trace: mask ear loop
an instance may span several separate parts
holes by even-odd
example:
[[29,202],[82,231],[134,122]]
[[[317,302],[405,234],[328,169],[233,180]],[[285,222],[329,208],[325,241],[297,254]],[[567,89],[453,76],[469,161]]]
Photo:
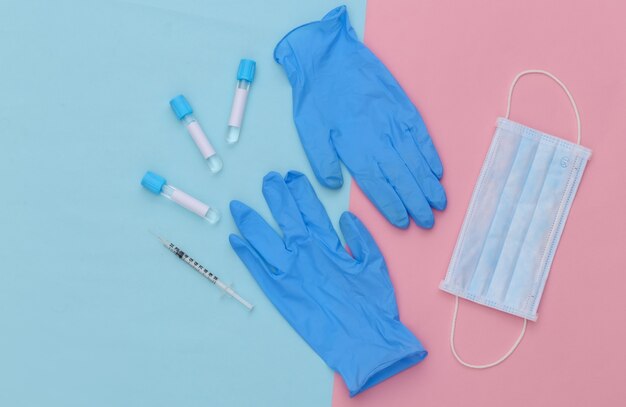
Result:
[[548,71],[542,70],[527,70],[521,72],[517,74],[512,83],[509,92],[508,97],[506,117],[508,119],[510,115],[512,97],[514,89],[516,85],[520,78],[526,75],[533,74],[537,74],[544,75],[550,78],[556,82],[562,89],[566,93],[573,108],[576,117],[577,127],[577,144],[581,144],[581,122],[579,112],[576,104],[573,97],[568,89],[565,84],[554,75]]
[[485,369],[493,367],[500,364],[504,361],[514,352],[521,342],[525,334],[526,329],[527,325],[527,319],[524,319],[522,330],[518,338],[508,352],[496,361],[487,364],[481,365],[476,365],[468,363],[461,359],[456,350],[454,340],[457,316],[458,312],[459,304],[459,298],[457,295],[455,298],[455,307],[452,322],[450,341],[451,350],[454,356],[459,363],[467,367],[475,369]]
[[[527,319],[524,318],[523,326],[520,335],[508,352],[496,361],[482,365],[476,365],[468,363],[461,359],[456,350],[454,340],[459,304],[459,297],[455,296],[455,307],[452,322],[450,340],[451,351],[458,362],[467,367],[475,369],[486,369],[498,365],[507,359],[517,348],[524,337],[527,325]],[[513,81],[509,90],[506,117],[508,119],[510,115],[512,97],[515,86],[521,77],[530,74],[539,74],[544,75],[552,79],[561,87],[568,97],[575,113],[577,124],[577,144],[581,144],[581,123],[578,109],[573,97],[564,83],[551,73],[543,70],[526,70],[517,74]]]

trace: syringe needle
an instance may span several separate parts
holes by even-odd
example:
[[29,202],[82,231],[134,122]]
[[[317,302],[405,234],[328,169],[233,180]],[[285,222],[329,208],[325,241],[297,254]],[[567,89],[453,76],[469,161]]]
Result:
[[165,246],[169,246],[170,242],[166,240],[154,232],[153,231],[149,231],[149,233],[153,235],[155,237]]
[[159,239],[162,244],[166,248],[207,279],[231,297],[236,300],[250,311],[253,309],[253,305],[248,302],[237,294],[232,288],[222,282],[218,277],[192,258],[177,246],[152,232],[149,232]]

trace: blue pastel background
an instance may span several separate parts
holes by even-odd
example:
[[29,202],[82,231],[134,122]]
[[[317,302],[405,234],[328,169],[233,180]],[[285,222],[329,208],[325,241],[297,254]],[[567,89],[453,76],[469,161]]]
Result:
[[[332,373],[276,312],[228,245],[227,236],[236,230],[227,209],[230,199],[241,199],[271,218],[261,194],[261,179],[267,171],[297,169],[312,176],[291,119],[291,90],[280,66],[272,60],[273,46],[290,28],[320,18],[338,3],[331,1],[191,1],[10,1],[0,1],[0,261],[0,406],[327,406],[331,403]],[[224,218],[214,227],[175,205],[140,188],[139,181],[148,168],[166,177],[169,182],[219,208]],[[188,135],[169,109],[168,99],[184,92],[224,161],[224,170],[215,177],[209,172]],[[230,148],[224,140],[238,62],[243,56],[257,60],[257,75],[252,88],[240,143]],[[249,314],[160,246],[150,230],[171,239],[229,283],[257,307]],[[312,181],[335,223],[348,203],[348,184],[338,191],[325,190]],[[347,2],[353,25],[362,36],[366,0]]]

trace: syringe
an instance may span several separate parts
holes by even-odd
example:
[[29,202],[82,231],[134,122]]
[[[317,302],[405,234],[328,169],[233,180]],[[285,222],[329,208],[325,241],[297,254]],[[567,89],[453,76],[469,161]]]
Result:
[[158,236],[155,236],[160,240],[164,247],[165,247],[190,266],[227,294],[236,300],[244,306],[250,311],[255,307],[240,296],[229,286],[223,283],[216,275],[209,271],[195,260],[187,255],[184,251],[172,243]]

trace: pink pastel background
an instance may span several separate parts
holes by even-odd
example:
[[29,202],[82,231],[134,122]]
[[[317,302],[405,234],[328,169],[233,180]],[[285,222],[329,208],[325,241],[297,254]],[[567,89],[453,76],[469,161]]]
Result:
[[[397,293],[402,318],[431,353],[423,363],[350,400],[339,376],[335,379],[333,406],[624,406],[626,401],[626,156],[626,1],[548,1],[368,0],[365,41],[397,77],[423,115],[446,168],[443,180],[450,204],[444,212],[437,213],[435,229],[426,232],[413,225],[406,232],[390,227],[353,184],[350,207],[369,227],[384,252]],[[470,196],[493,133],[496,118],[505,114],[507,90],[516,72],[528,69],[548,69],[566,83],[578,104],[583,124],[582,143],[594,151],[578,193],[554,261],[537,321],[529,324],[525,339],[512,357],[498,367],[479,372],[457,364],[449,350],[449,336],[454,297],[437,289],[444,276]],[[462,300],[457,333],[457,349],[468,362],[481,363],[493,361],[506,352],[520,332],[521,319]],[[562,90],[547,78],[531,76],[521,79],[514,98],[511,119],[573,141],[576,129],[573,112]]]

